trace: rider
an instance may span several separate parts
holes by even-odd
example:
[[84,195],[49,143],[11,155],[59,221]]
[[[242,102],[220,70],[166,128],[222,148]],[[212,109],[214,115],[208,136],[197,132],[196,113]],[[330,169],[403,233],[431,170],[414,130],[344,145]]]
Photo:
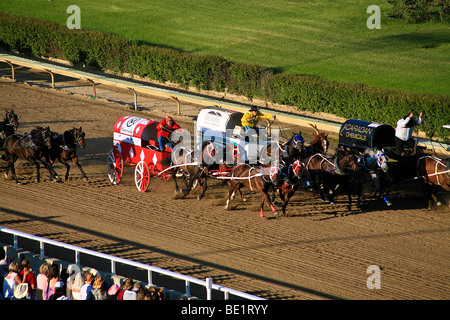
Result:
[[176,130],[177,129],[181,129],[181,127],[169,116],[168,116],[159,123],[156,127],[158,131],[157,134],[158,141],[159,143],[160,151],[163,152],[165,151],[165,147],[167,144],[170,148],[174,149],[175,143],[169,138],[172,132]]
[[254,129],[258,135],[259,137],[259,129],[256,125],[260,119],[275,119],[276,117],[275,115],[265,114],[261,113],[257,107],[256,106],[252,106],[250,110],[244,114],[242,118],[241,119],[241,123],[245,132],[249,130],[250,129]]
[[397,125],[395,133],[395,139],[397,154],[401,155],[405,146],[410,148],[414,148],[415,142],[412,137],[413,131],[415,126],[421,125],[422,121],[422,117],[423,113],[421,111],[417,120],[413,119],[414,115],[412,111],[409,115],[402,118],[397,121]]

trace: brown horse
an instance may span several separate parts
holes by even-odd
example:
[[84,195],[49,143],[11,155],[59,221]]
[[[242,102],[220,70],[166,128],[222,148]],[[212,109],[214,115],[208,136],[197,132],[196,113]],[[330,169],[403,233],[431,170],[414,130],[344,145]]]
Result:
[[328,134],[319,131],[316,125],[310,124],[310,126],[314,129],[315,133],[314,139],[310,142],[309,146],[303,146],[300,157],[304,159],[308,157],[317,153],[322,153],[326,154],[328,151],[329,147]]
[[280,198],[282,202],[282,207],[283,215],[286,216],[286,208],[290,200],[298,188],[302,180],[302,176],[306,173],[306,169],[304,164],[299,160],[295,160],[293,164],[290,164],[284,167],[280,171],[282,176],[277,179],[278,183],[276,187],[278,188]]
[[77,147],[85,148],[85,132],[83,132],[82,127],[78,128],[74,128],[66,131],[61,135],[57,135],[51,139],[51,143],[52,147],[49,150],[50,164],[51,162],[52,166],[57,158],[66,168],[65,180],[68,180],[70,168],[70,165],[68,164],[68,160],[71,160],[79,169],[82,174],[85,181],[89,180],[88,179],[79,161],[77,154]]
[[186,188],[181,190],[185,196],[190,193],[191,190],[195,188],[197,183],[201,186],[201,194],[197,197],[199,201],[203,198],[207,189],[207,176],[208,174],[207,167],[203,165],[198,163],[194,158],[193,151],[187,149],[182,147],[174,148],[171,154],[171,159],[172,177],[174,181],[175,185],[175,193],[179,192],[179,189],[177,181],[177,175],[181,174],[183,180],[185,184]]
[[[288,162],[292,164],[295,160],[300,159],[304,159],[317,153],[327,153],[329,147],[328,134],[319,131],[316,125],[310,124],[310,126],[315,130],[315,135],[313,139],[309,144],[305,144],[300,130],[298,133],[293,133],[290,139],[286,142],[278,146],[280,153],[280,160]],[[268,145],[265,151],[269,159],[272,155],[271,145]]]
[[353,185],[357,185],[358,201],[358,206],[360,200],[362,187],[360,180],[356,177],[357,165],[357,159],[355,155],[351,153],[343,153],[338,151],[334,157],[330,158],[318,153],[310,157],[305,160],[305,166],[309,173],[313,184],[313,188],[319,191],[322,200],[325,200],[325,193],[326,197],[330,202],[330,204],[334,204],[334,199],[336,195],[336,189],[340,186],[344,188],[348,196],[348,210],[351,210],[351,198]]
[[4,148],[5,154],[8,164],[5,174],[7,178],[10,169],[16,183],[19,183],[15,171],[14,163],[19,159],[23,159],[35,165],[36,169],[36,177],[35,181],[39,183],[40,177],[40,167],[39,163],[40,161],[49,172],[51,181],[55,179],[59,181],[57,174],[53,170],[52,166],[49,162],[47,151],[51,148],[51,133],[50,128],[36,127],[38,128],[32,130],[29,134],[24,136],[16,134],[10,136],[6,138]]
[[431,198],[433,198],[437,204],[437,205],[441,205],[441,203],[436,196],[436,188],[441,187],[446,190],[450,192],[450,167],[448,161],[449,160],[445,160],[430,156],[424,156],[419,158],[417,162],[417,171],[418,177],[424,184],[425,188],[425,192],[428,198],[428,208],[431,209]]
[[266,200],[275,216],[278,214],[270,199],[268,192],[272,186],[272,182],[267,180],[263,177],[262,169],[253,167],[247,164],[238,164],[232,168],[230,178],[227,182],[229,186],[228,196],[225,208],[229,210],[230,208],[230,202],[232,195],[234,195],[236,191],[240,191],[240,189],[243,185],[253,191],[259,192],[261,195],[261,202],[260,217],[264,219],[264,213],[263,209],[264,203]]

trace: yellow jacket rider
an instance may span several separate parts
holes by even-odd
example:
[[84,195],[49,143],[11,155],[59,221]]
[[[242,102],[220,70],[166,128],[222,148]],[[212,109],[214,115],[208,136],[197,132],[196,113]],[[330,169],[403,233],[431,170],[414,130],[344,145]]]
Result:
[[260,119],[275,119],[276,117],[275,115],[265,114],[261,113],[256,106],[252,106],[250,110],[244,114],[242,118],[241,119],[241,123],[243,127],[244,131],[248,131],[250,129],[254,129],[257,133],[259,136],[259,129],[256,125]]

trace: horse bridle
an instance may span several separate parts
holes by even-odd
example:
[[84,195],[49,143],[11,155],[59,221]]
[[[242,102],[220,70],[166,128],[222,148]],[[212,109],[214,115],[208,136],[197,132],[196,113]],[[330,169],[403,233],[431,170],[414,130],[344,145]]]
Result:
[[74,130],[75,134],[75,138],[76,142],[78,145],[79,146],[81,146],[80,141],[84,141],[85,133],[81,131],[80,131],[77,129]]
[[[5,120],[6,124],[16,128],[17,130],[18,124],[18,118],[16,114],[12,112],[7,112],[4,119]],[[13,121],[15,121],[15,125],[14,123]]]
[[389,158],[384,154],[386,153],[377,153],[376,155],[377,163],[378,167],[382,169],[385,173],[386,172],[383,168],[383,163],[387,162]]

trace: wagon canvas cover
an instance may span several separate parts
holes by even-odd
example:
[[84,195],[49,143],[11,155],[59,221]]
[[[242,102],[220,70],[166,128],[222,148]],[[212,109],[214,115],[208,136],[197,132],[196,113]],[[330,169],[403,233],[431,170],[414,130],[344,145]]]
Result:
[[114,142],[124,142],[135,145],[143,147],[149,144],[155,144],[157,140],[157,131],[156,127],[158,122],[153,120],[132,116],[124,116],[119,118],[114,127]]
[[339,146],[341,146],[360,149],[375,148],[380,150],[385,147],[395,147],[395,129],[388,125],[354,119],[348,119],[341,127],[339,133]]

